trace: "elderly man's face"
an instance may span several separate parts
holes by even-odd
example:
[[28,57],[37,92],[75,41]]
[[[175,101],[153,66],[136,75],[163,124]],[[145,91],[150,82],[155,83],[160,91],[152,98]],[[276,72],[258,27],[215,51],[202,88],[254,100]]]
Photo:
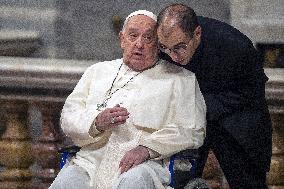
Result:
[[161,51],[166,53],[167,54],[171,57],[173,61],[180,64],[185,65],[192,59],[193,55],[195,52],[200,43],[201,29],[200,27],[197,27],[192,38],[188,35],[185,33],[183,31],[180,27],[176,26],[170,26],[165,22],[158,27],[157,34],[158,32],[159,47]]
[[156,63],[157,59],[158,49],[157,45],[156,22],[150,18],[144,15],[137,15],[130,18],[127,23],[124,30],[120,33],[121,47],[123,51],[123,57],[124,63],[132,69],[136,71],[141,71],[150,67]]

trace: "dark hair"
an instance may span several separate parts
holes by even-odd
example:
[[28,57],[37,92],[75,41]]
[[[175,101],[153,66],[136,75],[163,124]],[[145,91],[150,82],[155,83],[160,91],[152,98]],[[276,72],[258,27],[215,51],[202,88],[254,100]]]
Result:
[[162,23],[165,18],[175,19],[177,25],[186,33],[191,37],[193,37],[193,35],[194,31],[199,24],[195,12],[192,8],[187,6],[183,4],[172,4],[168,6],[167,6],[163,9],[162,9],[157,18],[158,27]]

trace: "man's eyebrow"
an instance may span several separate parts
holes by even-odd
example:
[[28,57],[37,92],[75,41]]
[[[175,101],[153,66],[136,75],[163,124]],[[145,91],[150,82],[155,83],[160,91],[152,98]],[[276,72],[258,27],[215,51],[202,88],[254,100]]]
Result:
[[[172,46],[174,47],[186,44],[185,42],[181,42],[179,43],[178,43]],[[163,46],[167,48],[169,48],[167,46],[162,43],[159,42],[159,45]]]
[[128,31],[131,32],[135,32],[139,30],[135,28],[134,28],[129,28]]
[[173,47],[182,45],[187,44],[185,42],[181,42],[179,43],[174,45]]

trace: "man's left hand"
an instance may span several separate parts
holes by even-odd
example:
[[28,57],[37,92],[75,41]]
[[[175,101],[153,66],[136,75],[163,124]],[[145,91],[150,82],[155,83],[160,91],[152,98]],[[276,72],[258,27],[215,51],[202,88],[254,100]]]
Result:
[[126,153],[120,162],[119,166],[121,170],[121,174],[128,171],[129,169],[134,167],[142,163],[148,159],[149,159],[150,155],[148,150],[147,147],[142,146],[138,146],[133,149],[126,152]]

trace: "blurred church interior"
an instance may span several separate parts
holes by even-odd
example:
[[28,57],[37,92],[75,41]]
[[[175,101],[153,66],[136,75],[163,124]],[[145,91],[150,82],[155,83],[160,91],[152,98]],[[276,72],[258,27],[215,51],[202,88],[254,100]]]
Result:
[[[59,171],[59,159],[58,148],[73,143],[62,132],[59,126],[60,111],[66,98],[71,92],[86,68],[92,64],[100,61],[116,59],[122,57],[118,39],[118,33],[125,17],[130,13],[139,9],[146,9],[157,14],[166,5],[177,2],[187,4],[196,10],[197,15],[211,17],[233,25],[249,37],[261,54],[264,64],[265,72],[269,78],[266,88],[266,95],[273,123],[273,154],[270,173],[266,176],[270,189],[284,189],[284,13],[284,0],[175,0],[139,0],[135,1],[113,0],[0,0],[0,123],[0,189],[7,189],[22,188],[43,189],[47,188]],[[203,176],[213,189],[229,189],[226,180],[213,153],[210,153]]]

